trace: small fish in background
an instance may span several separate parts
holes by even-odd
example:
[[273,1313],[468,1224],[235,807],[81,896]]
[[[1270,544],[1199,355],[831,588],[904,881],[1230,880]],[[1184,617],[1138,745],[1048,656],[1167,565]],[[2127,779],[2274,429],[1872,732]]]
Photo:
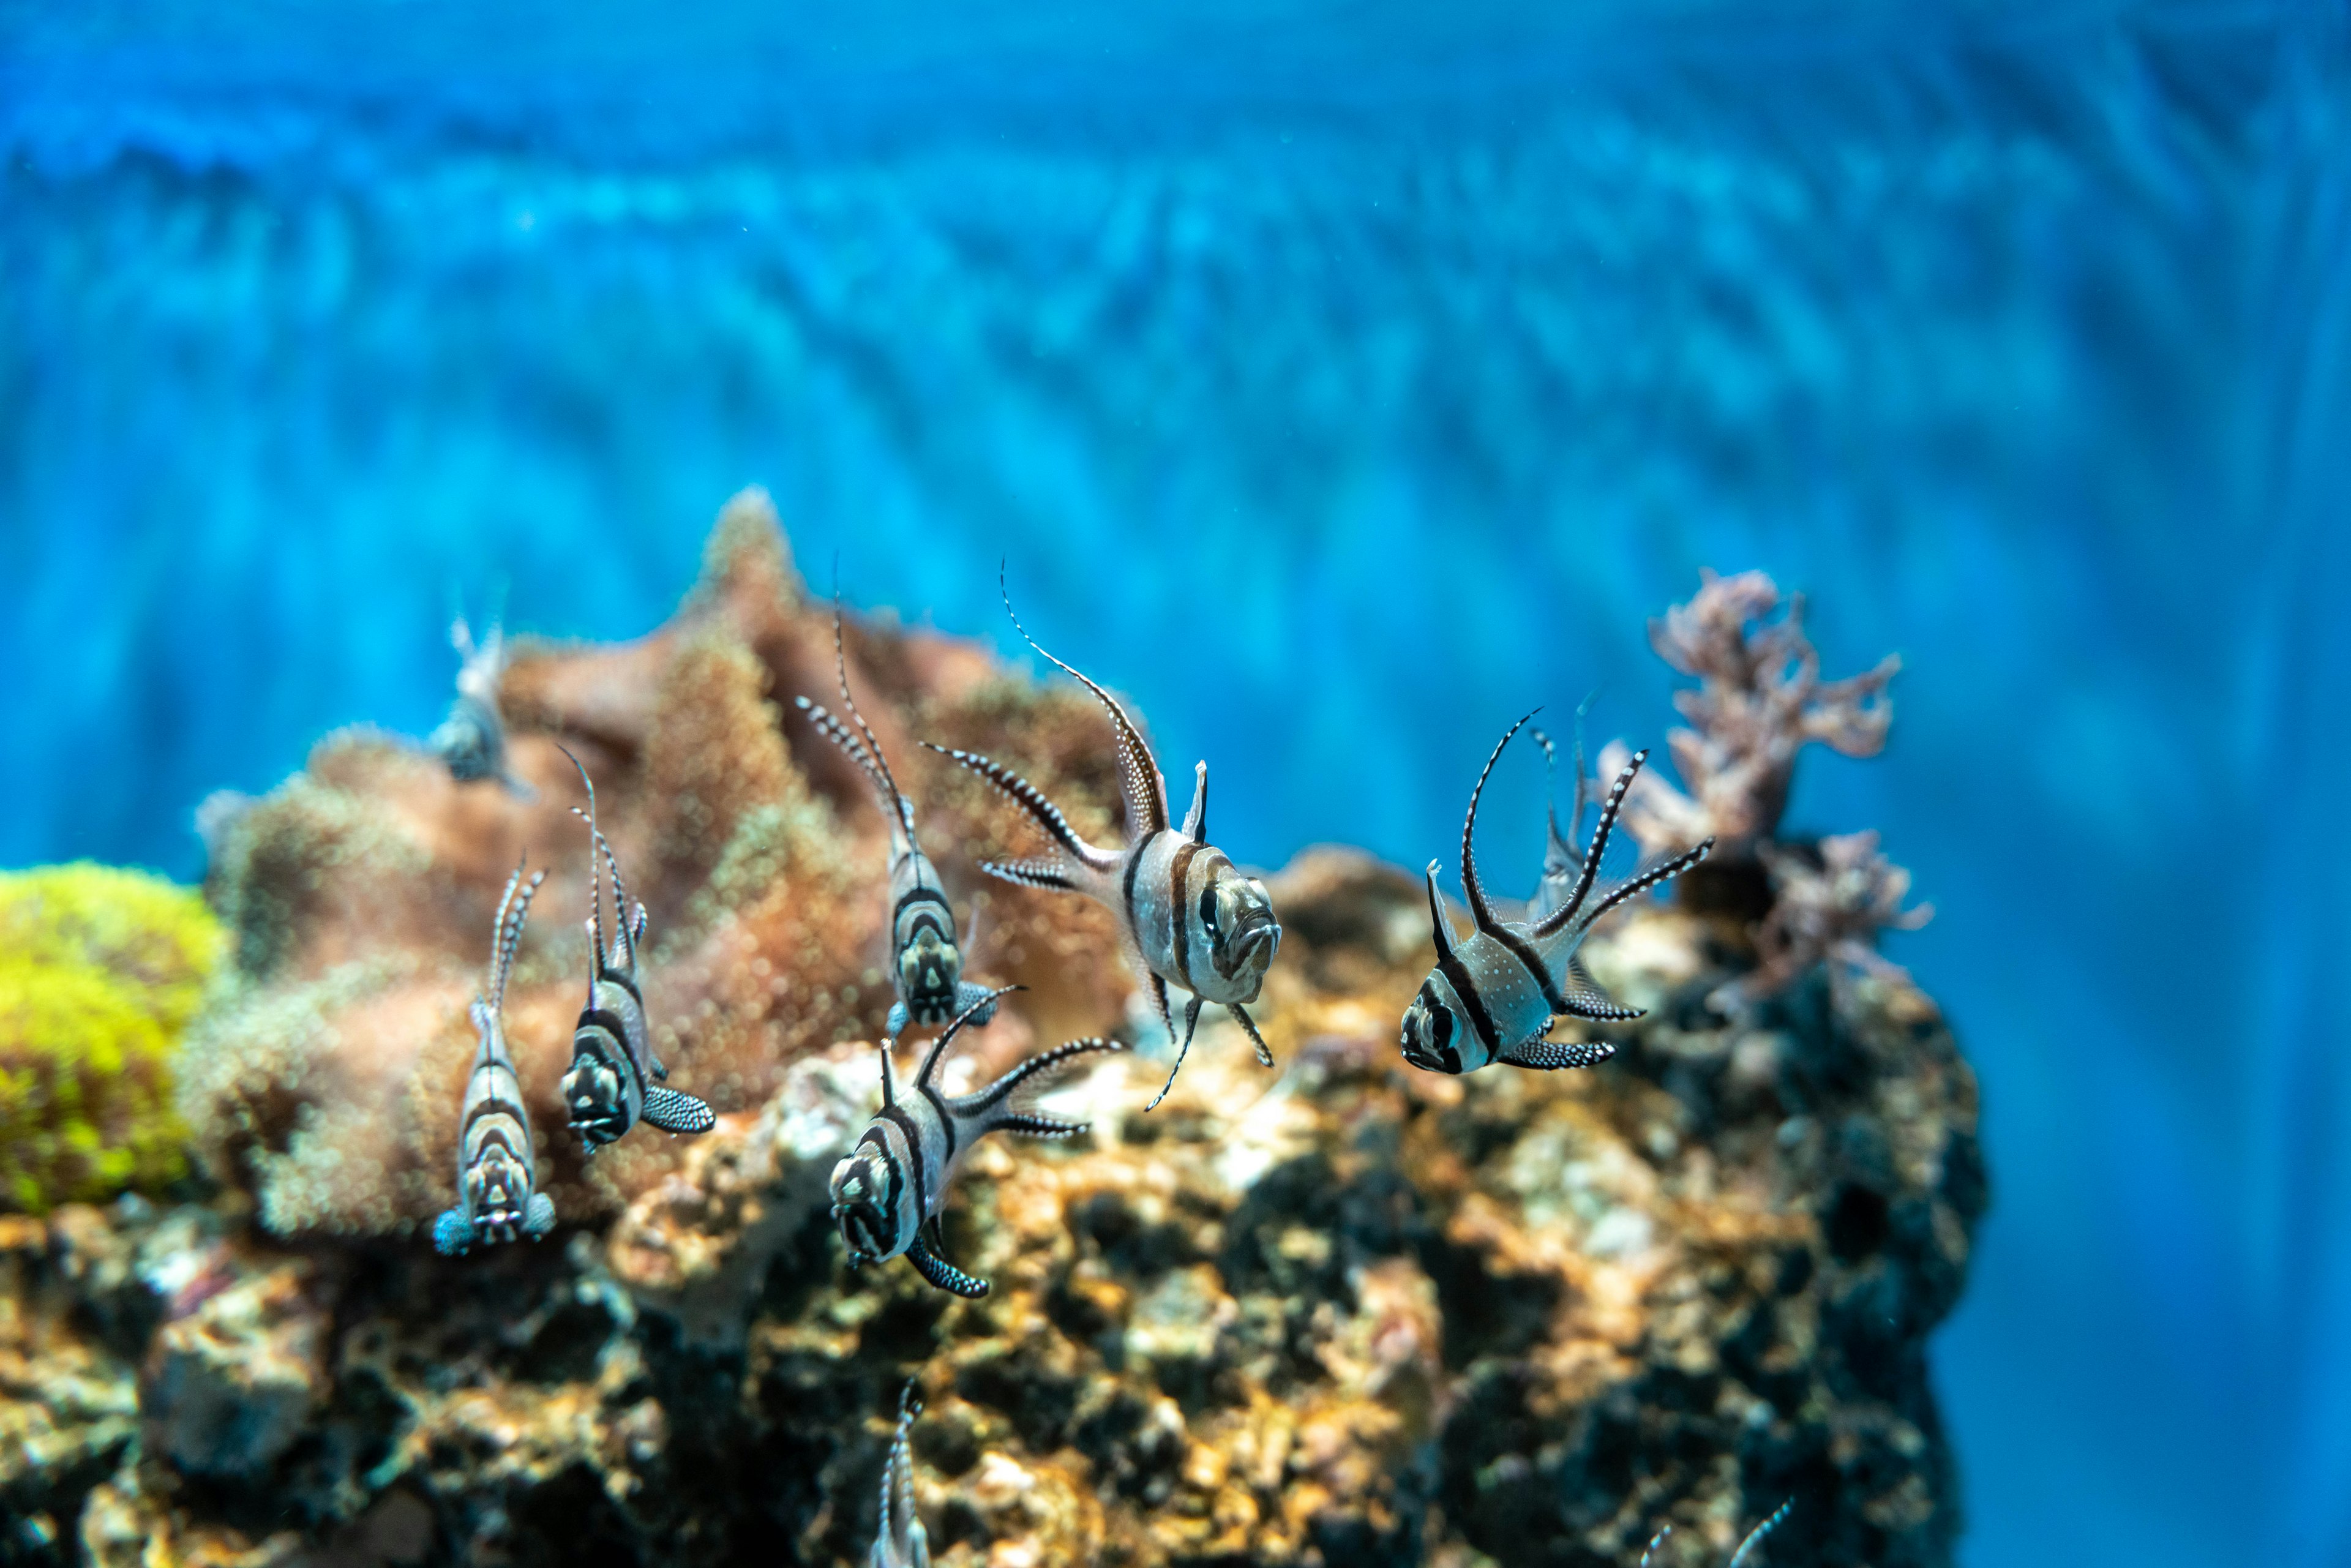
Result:
[[458,1203],[437,1218],[434,1232],[434,1247],[444,1255],[460,1255],[477,1242],[498,1243],[544,1236],[556,1223],[551,1199],[536,1191],[531,1125],[503,1031],[503,998],[531,900],[545,876],[543,870],[525,880],[520,862],[504,890],[497,908],[486,988],[471,1006],[471,1018],[480,1036],[464,1103],[458,1152]]
[[1024,885],[1082,893],[1115,915],[1129,960],[1146,981],[1164,1027],[1176,1037],[1166,986],[1172,982],[1190,992],[1176,1062],[1148,1110],[1164,1101],[1188,1051],[1203,1002],[1220,1003],[1249,1036],[1261,1065],[1271,1068],[1275,1060],[1244,1007],[1256,1000],[1280,939],[1280,927],[1263,882],[1243,875],[1224,853],[1206,841],[1207,764],[1197,762],[1194,800],[1180,831],[1171,830],[1166,787],[1153,752],[1123,708],[1101,685],[1044,650],[1022,627],[1004,590],[1007,612],[1030,648],[1090,690],[1109,713],[1118,741],[1126,843],[1118,852],[1093,846],[1079,837],[1060,810],[1029,783],[984,756],[931,746],[998,787],[1053,840],[1055,848],[1042,856],[980,867],[992,875]]
[[889,888],[892,904],[893,979],[897,997],[889,1012],[884,1032],[893,1040],[912,1023],[940,1025],[970,1009],[974,1025],[986,1025],[995,1011],[987,988],[962,978],[963,953],[956,939],[954,915],[936,869],[916,841],[913,807],[897,784],[878,740],[860,714],[848,685],[839,593],[835,595],[833,624],[841,705],[856,732],[826,708],[803,695],[795,699],[797,708],[867,774],[889,827]]
[[453,622],[450,639],[462,662],[456,683],[457,694],[445,718],[428,739],[428,748],[444,761],[455,779],[462,783],[495,778],[520,800],[535,800],[536,790],[508,768],[505,727],[498,705],[497,690],[507,660],[502,628],[494,620],[484,641],[476,646],[465,619],[461,615]]
[[1574,878],[1548,914],[1524,923],[1501,921],[1490,907],[1477,876],[1472,847],[1479,801],[1493,765],[1531,714],[1512,726],[1491,753],[1473,791],[1462,839],[1461,875],[1476,929],[1467,940],[1458,939],[1443,907],[1435,860],[1426,867],[1426,888],[1438,962],[1402,1017],[1403,1056],[1418,1068],[1453,1074],[1475,1071],[1497,1061],[1541,1071],[1594,1066],[1614,1053],[1611,1045],[1549,1040],[1545,1036],[1557,1017],[1625,1022],[1643,1015],[1607,998],[1576,954],[1594,922],[1608,911],[1698,863],[1711,850],[1712,839],[1601,887],[1600,872],[1625,794],[1648,754],[1636,753],[1613,784]]
[[[637,956],[648,916],[642,903],[632,908],[613,853],[597,824],[592,781],[577,758],[564,748],[580,775],[589,800],[588,810],[571,809],[590,828],[589,997],[575,1030],[573,1060],[560,1085],[571,1129],[584,1140],[588,1154],[624,1134],[640,1121],[673,1134],[704,1134],[716,1124],[711,1106],[697,1097],[659,1086],[668,1071],[652,1050],[637,967]],[[604,940],[597,860],[600,853],[611,882],[616,929],[609,949]]]
[[934,1287],[972,1299],[986,1295],[990,1286],[945,1260],[939,1218],[959,1161],[982,1135],[1000,1130],[1044,1139],[1081,1135],[1091,1124],[1038,1113],[1030,1103],[1083,1056],[1124,1051],[1123,1042],[1099,1038],[1076,1039],[1031,1057],[985,1087],[960,1096],[945,1096],[938,1087],[939,1073],[952,1042],[983,1007],[1018,988],[1005,987],[989,993],[985,1002],[958,1014],[931,1045],[907,1097],[898,1095],[892,1061],[894,1039],[879,1040],[883,1106],[831,1176],[831,1210],[854,1267],[904,1254]]
[[[1792,1499],[1782,1504],[1743,1540],[1728,1564],[1728,1568],[1744,1568],[1766,1535],[1787,1517],[1792,1507]],[[1669,1524],[1661,1528],[1649,1542],[1641,1560],[1641,1568],[1651,1568],[1652,1560],[1673,1531]]]
[[913,1378],[902,1389],[896,1429],[887,1458],[882,1483],[879,1532],[868,1558],[868,1568],[928,1568],[932,1561],[926,1532],[914,1511],[910,1439],[912,1422],[924,1409]]

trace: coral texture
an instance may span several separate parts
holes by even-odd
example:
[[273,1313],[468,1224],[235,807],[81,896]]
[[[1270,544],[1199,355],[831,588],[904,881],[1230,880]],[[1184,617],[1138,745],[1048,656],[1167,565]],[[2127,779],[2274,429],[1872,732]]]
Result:
[[[1671,732],[1668,747],[1687,795],[1649,769],[1637,779],[1625,804],[1624,820],[1646,849],[1678,852],[1712,835],[1719,857],[1736,861],[1773,834],[1786,807],[1797,753],[1814,741],[1851,757],[1872,757],[1882,749],[1894,716],[1887,688],[1901,664],[1894,653],[1863,674],[1836,681],[1820,679],[1818,654],[1802,627],[1803,596],[1783,596],[1770,577],[1755,570],[1726,578],[1706,571],[1698,593],[1650,624],[1651,645],[1675,670],[1701,680],[1698,689],[1677,694],[1676,705],[1692,727]],[[1611,743],[1599,759],[1602,778],[1613,778],[1629,755],[1621,743]]]
[[183,1170],[181,1128],[174,1111],[169,1068],[172,1045],[195,1012],[224,947],[222,928],[195,892],[136,872],[78,862],[0,876],[0,1205],[38,1213],[59,1202],[103,1200],[128,1186],[154,1190]]
[[[1081,900],[992,890],[973,970],[1028,985],[946,1064],[948,1092],[1069,1034],[1115,1032],[1137,1045],[1051,1098],[1094,1132],[1069,1144],[989,1138],[968,1152],[946,1213],[944,1254],[995,1285],[974,1301],[931,1288],[903,1260],[852,1270],[826,1215],[828,1175],[880,1101],[882,824],[859,778],[777,702],[831,679],[830,617],[805,601],[765,503],[741,497],[720,520],[703,578],[671,625],[617,649],[518,643],[499,695],[520,790],[461,783],[418,748],[360,732],[334,737],[269,797],[215,811],[212,894],[230,926],[235,966],[190,1034],[182,1092],[217,1196],[164,1209],[135,1197],[0,1225],[0,1499],[14,1521],[0,1560],[112,1564],[847,1563],[864,1559],[899,1395],[912,1377],[927,1409],[913,1433],[915,1505],[942,1568],[1625,1564],[1669,1521],[1664,1563],[1717,1559],[1787,1499],[1771,1552],[1830,1568],[1941,1568],[1959,1529],[1956,1480],[1926,1373],[1925,1337],[1958,1299],[1984,1196],[1973,1079],[1935,1007],[1844,913],[1855,900],[1898,924],[1903,884],[1865,837],[1768,852],[1786,906],[1763,916],[1649,902],[1608,917],[1583,950],[1597,979],[1646,1017],[1604,1031],[1618,1052],[1594,1071],[1426,1074],[1401,1061],[1396,1019],[1433,958],[1421,884],[1348,850],[1311,851],[1270,880],[1287,935],[1258,1007],[1278,1076],[1220,1019],[1165,1104],[1144,1112],[1173,1045],[1145,1027],[1104,915]],[[967,644],[853,623],[852,676],[951,884],[1018,841],[1008,809],[909,739],[987,749],[1052,791],[1091,837],[1113,828],[1111,738],[1090,702],[1006,679]],[[602,819],[653,922],[644,989],[674,1082],[712,1099],[718,1126],[688,1141],[632,1134],[584,1166],[552,1097],[582,988],[587,854],[559,737],[594,771]],[[462,1018],[497,893],[523,848],[552,871],[535,925],[507,999],[507,1028],[563,1223],[546,1241],[444,1259],[418,1231],[445,1204],[470,1035]]]
[[[1653,1009],[1602,1071],[1443,1078],[1402,1065],[1393,1021],[1429,956],[1412,881],[1343,852],[1317,852],[1274,881],[1291,933],[1268,989],[1267,1026],[1285,1069],[1269,1090],[1238,1038],[1213,1042],[1158,1113],[1138,1111],[1163,1064],[1120,1060],[1067,1092],[1098,1134],[1075,1148],[994,1141],[973,1155],[947,1215],[948,1253],[997,1281],[983,1301],[949,1299],[901,1264],[849,1271],[822,1211],[825,1175],[877,1099],[871,1046],[845,1041],[796,1057],[768,1100],[683,1150],[605,1233],[454,1262],[411,1240],[290,1252],[265,1233],[146,1211],[73,1209],[16,1240],[9,1322],[97,1391],[44,1415],[65,1454],[23,1498],[99,1563],[145,1561],[571,1562],[589,1542],[606,1561],[685,1564],[862,1559],[898,1391],[911,1373],[930,1408],[914,1428],[918,1505],[943,1563],[1625,1564],[1669,1520],[1668,1561],[1719,1560],[1751,1522],[1792,1496],[1773,1560],[1876,1566],[1947,1563],[1959,1521],[1954,1477],[1926,1375],[1924,1337],[1958,1297],[1983,1194],[1972,1079],[1930,1002],[1894,975],[1798,984],[1738,1024],[1708,1009],[1728,945],[1708,918],[1650,905],[1594,937],[1590,962],[1613,990]],[[84,1302],[125,1297],[160,1326],[108,1341]]]
[[[803,1054],[876,1032],[889,1002],[879,898],[883,821],[840,755],[778,702],[833,686],[831,606],[808,602],[767,499],[754,490],[730,503],[711,537],[704,576],[671,624],[617,648],[514,642],[498,698],[509,728],[507,766],[531,792],[456,781],[431,754],[373,731],[344,731],[320,743],[303,772],[259,800],[214,808],[209,893],[235,936],[228,983],[193,1030],[181,1080],[182,1106],[209,1167],[254,1197],[266,1228],[281,1234],[408,1235],[450,1204],[456,1115],[474,1041],[465,1014],[493,904],[519,855],[550,869],[507,996],[508,1039],[538,1125],[557,1133],[565,1120],[556,1094],[584,987],[589,836],[569,810],[584,800],[563,745],[586,764],[631,892],[652,910],[645,990],[658,1051],[683,1087],[726,1113],[764,1104]],[[958,894],[977,879],[972,861],[1014,842],[1009,810],[909,738],[924,735],[1012,757],[1098,828],[1113,793],[1106,727],[1082,698],[1005,679],[972,644],[852,623],[847,643],[852,675]],[[1097,1030],[1122,1019],[1129,983],[1116,966],[1095,963],[1109,931],[1099,914],[1027,890],[990,887],[973,971],[1035,988],[1029,1017],[1057,1030]],[[541,1186],[569,1222],[608,1218],[675,1172],[686,1145],[648,1131],[583,1163],[576,1138],[543,1136]]]

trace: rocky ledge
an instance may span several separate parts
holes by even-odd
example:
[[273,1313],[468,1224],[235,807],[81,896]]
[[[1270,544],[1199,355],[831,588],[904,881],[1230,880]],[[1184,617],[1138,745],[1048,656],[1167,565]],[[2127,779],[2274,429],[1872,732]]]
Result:
[[1931,1002],[1899,975],[1804,980],[1729,1023],[1710,1000],[1756,962],[1740,927],[1664,905],[1638,910],[1593,942],[1591,966],[1619,997],[1652,1009],[1599,1071],[1435,1077],[1400,1061],[1394,1021],[1429,959],[1421,893],[1408,877],[1349,854],[1309,854],[1273,884],[1289,932],[1266,1009],[1281,1071],[1265,1074],[1228,1027],[1206,1033],[1166,1104],[1139,1111],[1164,1069],[1144,1053],[1070,1091],[1098,1117],[1092,1139],[1071,1147],[990,1140],[966,1168],[946,1227],[950,1255],[996,1286],[971,1303],[930,1290],[902,1262],[851,1273],[824,1215],[824,1177],[875,1102],[872,1047],[838,1043],[796,1061],[765,1104],[729,1115],[606,1228],[451,1261],[413,1240],[279,1241],[238,1218],[238,1205],[81,1207],[0,1222],[0,1487],[10,1560],[204,1564],[852,1563],[872,1540],[889,1417],[910,1375],[930,1406],[914,1428],[918,1501],[940,1561],[952,1564],[1620,1564],[1670,1521],[1669,1562],[1713,1562],[1784,1499],[1796,1506],[1768,1545],[1774,1561],[1885,1567],[1948,1563],[1959,1521],[1955,1475],[1928,1382],[1926,1337],[1958,1298],[1984,1195],[1973,1079]]

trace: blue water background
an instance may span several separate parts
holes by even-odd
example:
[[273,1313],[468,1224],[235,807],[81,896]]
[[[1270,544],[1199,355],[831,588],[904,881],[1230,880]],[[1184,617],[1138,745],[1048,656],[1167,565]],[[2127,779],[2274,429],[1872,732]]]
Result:
[[[2351,1175],[2341,1019],[2351,356],[2351,63],[2342,10],[2249,5],[1897,6],[1051,4],[525,7],[236,4],[0,7],[0,864],[91,855],[197,873],[191,810],[213,788],[266,789],[339,723],[428,729],[448,694],[447,610],[505,587],[510,624],[564,636],[626,638],[661,621],[689,582],[716,505],[744,482],[767,484],[820,580],[837,549],[848,596],[1018,652],[995,600],[998,559],[1047,644],[1139,699],[1175,775],[1213,759],[1218,838],[1259,863],[1333,839],[1414,865],[1447,852],[1476,765],[1510,717],[1603,687],[1594,728],[1654,743],[1670,718],[1644,621],[1713,567],[1761,567],[1808,593],[1831,674],[1903,653],[1896,741],[1880,761],[1805,758],[1791,819],[1799,830],[1879,828],[1939,915],[1889,947],[1946,1002],[1982,1076],[1995,1194],[1969,1297],[1934,1352],[1968,1486],[1968,1563],[2351,1563]],[[1521,758],[1492,797],[1484,850],[1498,880],[1532,873],[1540,770]]]

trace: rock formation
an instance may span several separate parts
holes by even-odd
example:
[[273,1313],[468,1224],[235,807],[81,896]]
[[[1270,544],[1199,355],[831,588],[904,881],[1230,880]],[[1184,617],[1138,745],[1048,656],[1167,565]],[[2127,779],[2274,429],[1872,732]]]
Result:
[[[776,704],[831,685],[829,607],[806,603],[770,521],[738,501],[676,623],[617,650],[520,644],[501,696],[528,801],[380,737],[337,737],[291,783],[224,823],[210,892],[234,933],[235,976],[183,1064],[183,1097],[216,1193],[0,1220],[0,1561],[156,1564],[862,1563],[901,1387],[914,1376],[928,1409],[914,1431],[917,1505],[943,1565],[1628,1565],[1667,1521],[1661,1564],[1719,1561],[1753,1522],[1792,1498],[1766,1562],[1904,1568],[1949,1563],[1959,1522],[1957,1482],[1927,1377],[1926,1336],[1958,1299],[1984,1192],[1973,1080],[1933,1003],[1891,966],[1813,967],[1726,1012],[1715,999],[1758,968],[1758,921],[1718,909],[1646,904],[1605,922],[1584,951],[1614,995],[1650,1009],[1598,1071],[1432,1076],[1400,1060],[1396,1019],[1431,959],[1419,883],[1347,851],[1311,851],[1271,880],[1286,934],[1259,1013],[1279,1074],[1217,1019],[1164,1106],[1141,1110],[1166,1068],[1096,912],[1076,900],[991,888],[975,974],[1030,984],[948,1072],[982,1073],[1036,1041],[1112,1028],[1142,1046],[1062,1092],[1096,1132],[1067,1145],[989,1139],[969,1159],[946,1217],[947,1254],[996,1284],[976,1302],[931,1290],[902,1261],[851,1271],[824,1212],[828,1172],[878,1103],[880,828],[860,783]],[[586,861],[556,737],[588,760],[623,864],[654,914],[648,996],[675,1077],[723,1112],[699,1140],[635,1135],[583,1166],[551,1098],[580,988],[578,918],[536,921],[507,1018],[564,1223],[549,1240],[440,1259],[419,1229],[448,1198],[467,994],[496,891],[523,846],[554,869],[540,910],[581,909]],[[987,749],[1107,826],[1110,751],[1090,704],[1005,679],[965,644],[853,625],[855,677],[952,879],[1013,844],[1009,817],[909,738]]]

